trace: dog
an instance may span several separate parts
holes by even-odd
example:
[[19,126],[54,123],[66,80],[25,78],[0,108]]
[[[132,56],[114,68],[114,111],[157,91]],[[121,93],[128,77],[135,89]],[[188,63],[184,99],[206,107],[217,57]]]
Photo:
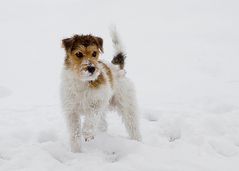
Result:
[[[61,89],[61,98],[62,108],[65,115],[69,131],[71,151],[74,152],[81,152],[81,137],[83,136],[85,141],[88,141],[94,138],[97,130],[104,132],[107,131],[107,123],[105,117],[107,111],[114,109],[122,116],[122,120],[131,139],[139,141],[141,140],[140,130],[139,132],[138,110],[134,87],[130,80],[126,77],[124,68],[125,62],[125,55],[118,35],[116,31],[112,31],[111,36],[115,51],[115,54],[111,63],[106,62],[100,59],[100,54],[103,53],[103,39],[99,37],[91,35],[76,35],[62,40],[62,46],[66,53],[62,74]],[[81,127],[81,121],[84,117],[84,123]]]

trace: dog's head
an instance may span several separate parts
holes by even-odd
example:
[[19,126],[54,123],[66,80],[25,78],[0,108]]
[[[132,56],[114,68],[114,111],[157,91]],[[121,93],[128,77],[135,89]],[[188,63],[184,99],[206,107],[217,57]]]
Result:
[[62,46],[65,50],[66,52],[66,56],[65,63],[66,67],[74,71],[79,77],[82,81],[92,81],[96,79],[99,75],[100,74],[100,70],[98,64],[99,57],[100,53],[103,53],[103,39],[99,37],[97,37],[90,35],[74,35],[73,37],[64,39],[62,41]]

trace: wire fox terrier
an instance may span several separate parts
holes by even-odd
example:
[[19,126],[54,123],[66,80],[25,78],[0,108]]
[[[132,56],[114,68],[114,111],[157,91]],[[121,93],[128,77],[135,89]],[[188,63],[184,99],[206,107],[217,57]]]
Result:
[[[86,142],[94,138],[97,129],[101,131],[107,131],[107,123],[105,119],[105,113],[110,109],[114,109],[122,116],[122,120],[131,139],[141,141],[141,136],[139,130],[137,104],[134,87],[130,80],[125,75],[124,66],[125,56],[118,36],[115,30],[111,32],[112,40],[115,50],[115,55],[110,64],[99,59],[100,54],[103,53],[103,39],[92,35],[75,35],[70,38],[62,39],[62,46],[65,50],[66,54],[62,75],[61,90],[61,95],[62,107],[66,118],[70,136],[71,152],[80,152],[81,144],[80,146],[82,134]],[[81,124],[82,116],[84,116],[84,123],[81,128]]]

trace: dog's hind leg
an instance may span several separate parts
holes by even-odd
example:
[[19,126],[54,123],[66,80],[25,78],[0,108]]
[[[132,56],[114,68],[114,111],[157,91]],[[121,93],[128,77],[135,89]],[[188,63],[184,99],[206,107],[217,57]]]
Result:
[[117,86],[114,98],[114,102],[116,106],[118,113],[122,115],[122,120],[131,139],[137,140],[140,141],[141,139],[139,128],[138,114],[137,103],[134,88],[131,82],[126,78],[121,78],[123,79],[120,79],[117,85]]

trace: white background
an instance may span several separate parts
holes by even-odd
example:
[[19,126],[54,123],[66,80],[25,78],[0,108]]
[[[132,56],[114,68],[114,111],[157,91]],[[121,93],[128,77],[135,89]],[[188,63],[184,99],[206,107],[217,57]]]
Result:
[[[14,1],[0,1],[0,170],[138,170],[180,170],[187,171],[226,170],[235,171],[239,169],[239,66],[239,19],[238,2],[231,0],[151,0],[133,1],[93,0],[85,1],[75,0],[63,1],[31,0]],[[106,60],[112,60],[113,51],[109,33],[109,25],[116,25],[125,47],[127,55],[126,67],[128,76],[134,81],[137,91],[141,114],[141,128],[143,136],[143,142],[139,143],[129,140],[119,117],[114,113],[108,115],[109,129],[107,134],[98,135],[95,140],[89,143],[83,143],[83,152],[79,154],[70,153],[64,118],[61,112],[59,100],[59,93],[60,75],[65,55],[61,45],[61,40],[75,34],[93,34],[104,38],[104,52],[101,57]]]

